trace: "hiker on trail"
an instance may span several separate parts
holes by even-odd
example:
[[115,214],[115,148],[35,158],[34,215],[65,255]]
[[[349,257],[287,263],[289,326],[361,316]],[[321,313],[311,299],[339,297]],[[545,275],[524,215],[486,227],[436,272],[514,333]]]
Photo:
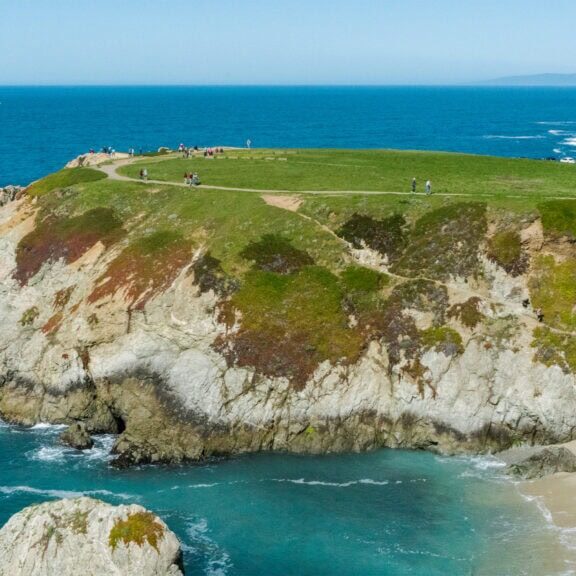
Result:
[[249,138],[246,143],[246,145],[247,149],[251,149],[252,142]]
[[184,178],[184,182],[187,186],[190,182],[190,177],[188,173],[186,172],[185,171]]
[[146,168],[145,167],[142,171],[142,176],[144,181],[147,181],[148,179],[148,172]]
[[430,180],[427,180],[426,185],[426,195],[430,195],[432,191],[432,185]]
[[195,186],[199,186],[200,184],[200,179],[198,174],[197,173],[193,173],[191,181],[191,185]]
[[411,187],[412,193],[415,193],[417,188],[417,179],[415,178],[413,178]]

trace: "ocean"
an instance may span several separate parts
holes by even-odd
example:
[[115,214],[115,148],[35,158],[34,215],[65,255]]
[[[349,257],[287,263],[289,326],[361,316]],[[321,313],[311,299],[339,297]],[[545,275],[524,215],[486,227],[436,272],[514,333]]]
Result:
[[[535,502],[524,499],[496,461],[489,458],[443,458],[429,453],[383,450],[367,454],[310,456],[260,454],[183,467],[145,467],[117,472],[108,465],[112,437],[99,437],[95,448],[82,454],[58,445],[58,427],[40,426],[29,429],[0,425],[0,524],[27,505],[56,498],[87,494],[116,504],[137,502],[159,514],[182,539],[188,575],[233,576],[477,575],[498,576],[568,574],[562,532],[548,523]],[[255,147],[289,147],[429,149],[504,156],[540,158],[576,154],[576,89],[478,88],[103,88],[0,88],[0,185],[25,184],[59,168],[82,151],[107,146],[148,150],[180,144],[242,146],[249,138]]]
[[325,456],[321,457],[267,454],[238,457],[208,464],[176,467],[145,467],[120,471],[108,467],[108,454],[113,438],[99,437],[95,448],[82,454],[57,444],[61,428],[40,425],[30,429],[0,426],[0,524],[27,505],[52,499],[88,495],[114,504],[139,503],[158,513],[179,536],[184,548],[187,575],[200,576],[357,576],[448,576],[550,575],[566,573],[560,543],[561,533],[545,522],[537,507],[522,498],[495,460],[484,458],[443,458],[429,453],[386,450],[366,454]]
[[108,146],[124,151],[131,147],[151,151],[161,146],[176,147],[180,144],[243,146],[249,138],[255,147],[386,148],[451,151],[502,156],[540,158],[576,154],[576,88],[402,87],[360,88],[186,87],[96,87],[62,88],[0,87],[0,185],[25,184],[59,168],[79,153]]

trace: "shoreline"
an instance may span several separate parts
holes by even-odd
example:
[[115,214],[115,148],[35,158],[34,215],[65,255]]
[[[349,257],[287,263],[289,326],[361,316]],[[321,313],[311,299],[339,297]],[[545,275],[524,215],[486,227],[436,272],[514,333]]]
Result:
[[[510,479],[523,500],[537,507],[548,528],[554,532],[561,547],[554,552],[558,553],[557,561],[564,565],[563,575],[576,575],[576,473],[560,472],[555,474],[532,480],[518,480]],[[526,458],[537,452],[542,447],[520,447],[495,456],[502,462],[508,465],[519,456]],[[567,449],[576,455],[576,440],[568,443],[556,445]]]

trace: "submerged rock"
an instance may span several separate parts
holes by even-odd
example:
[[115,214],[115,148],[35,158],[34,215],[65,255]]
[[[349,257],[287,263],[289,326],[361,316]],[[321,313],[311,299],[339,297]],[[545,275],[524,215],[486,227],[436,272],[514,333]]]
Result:
[[92,449],[94,442],[87,430],[85,422],[78,422],[69,426],[60,436],[60,442],[79,450]]
[[184,575],[179,541],[162,520],[142,507],[135,505],[117,507],[89,498],[80,498],[46,503],[26,508],[12,517],[0,531],[0,576],[43,576],[51,574],[61,576],[107,576],[114,574],[125,576],[180,576]]
[[564,472],[572,473],[576,472],[576,455],[570,450],[564,447],[545,447],[528,457],[518,462],[510,464],[507,468],[507,473],[527,479],[532,479],[541,478],[555,473]]

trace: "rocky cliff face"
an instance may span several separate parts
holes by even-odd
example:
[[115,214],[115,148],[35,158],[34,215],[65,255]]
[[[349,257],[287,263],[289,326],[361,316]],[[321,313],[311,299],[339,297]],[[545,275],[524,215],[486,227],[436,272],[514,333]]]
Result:
[[[560,442],[574,438],[576,423],[576,382],[571,366],[570,325],[546,332],[523,300],[544,298],[537,289],[543,277],[553,287],[559,267],[572,265],[571,244],[549,244],[537,215],[516,225],[519,252],[498,264],[498,234],[492,222],[448,230],[463,208],[450,212],[441,223],[417,222],[409,238],[363,235],[353,218],[337,232],[348,267],[340,278],[314,267],[314,259],[272,238],[248,246],[243,256],[261,268],[235,279],[210,258],[201,233],[190,244],[177,237],[161,240],[147,232],[144,244],[131,240],[143,216],[118,224],[108,207],[67,213],[61,205],[75,188],[56,193],[50,204],[45,198],[27,196],[0,209],[0,415],[8,421],[22,424],[83,422],[90,433],[117,432],[117,464],[186,460],[256,450],[284,450],[308,452],[357,451],[383,446],[433,449],[449,452],[497,450],[521,442]],[[443,256],[426,256],[432,232],[420,246],[418,226],[440,226],[451,245],[436,247]],[[406,222],[390,222],[376,231],[405,230]],[[298,313],[319,317],[311,329]],[[274,314],[252,307],[270,301]],[[276,282],[273,295],[263,280]],[[474,208],[468,218],[485,218]],[[346,288],[331,289],[335,282],[346,283]]]
[[81,573],[90,576],[106,576],[120,573],[124,576],[183,576],[179,540],[158,517],[137,505],[115,507],[89,498],[81,498],[47,503],[27,508],[12,517],[0,531],[0,576],[74,576]]

